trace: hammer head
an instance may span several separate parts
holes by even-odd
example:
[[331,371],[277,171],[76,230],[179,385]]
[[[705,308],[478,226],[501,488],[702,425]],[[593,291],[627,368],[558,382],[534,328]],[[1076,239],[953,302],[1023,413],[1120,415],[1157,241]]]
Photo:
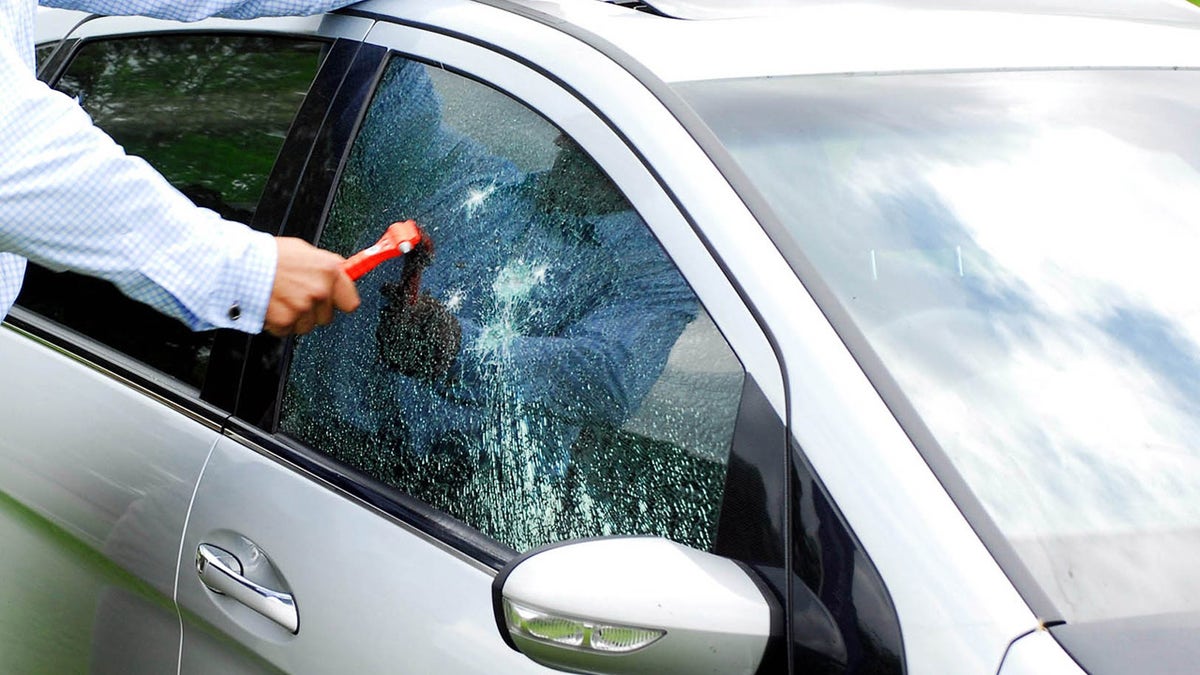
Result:
[[348,258],[343,264],[343,269],[352,280],[357,280],[385,260],[409,253],[428,239],[413,219],[394,223],[388,227],[381,238],[373,245]]

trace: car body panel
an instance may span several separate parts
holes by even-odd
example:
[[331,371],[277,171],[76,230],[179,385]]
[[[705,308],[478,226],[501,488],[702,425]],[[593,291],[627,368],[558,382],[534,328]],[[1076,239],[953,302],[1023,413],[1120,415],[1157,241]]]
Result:
[[1186,611],[1061,624],[1049,627],[1048,631],[1062,646],[1063,650],[1084,665],[1092,675],[1118,675],[1122,673],[1136,672],[1148,675],[1167,675],[1193,671],[1200,655],[1200,645],[1194,637],[1200,628],[1200,614],[1194,611]]
[[[174,601],[180,538],[200,472],[219,435],[224,412],[201,402],[199,392],[87,338],[16,307],[0,332],[6,374],[0,390],[7,432],[0,446],[0,499],[7,542],[0,563],[6,574],[0,585],[6,595],[0,641],[3,668],[10,672],[171,672],[177,670],[182,639],[180,616]],[[144,18],[101,17],[78,23],[83,14],[39,11],[39,37],[80,41],[117,35],[162,33],[185,25]],[[361,37],[372,22],[354,17],[320,16],[274,21],[237,22],[220,20],[186,25],[188,30],[245,32],[250,25],[256,31]]]
[[[8,325],[0,333],[0,352],[6,365],[0,396],[5,435],[0,444],[0,487],[6,543],[0,556],[5,627],[0,630],[0,649],[7,667],[42,672],[74,671],[91,662],[99,671],[116,672],[132,667],[161,671],[174,669],[179,643],[178,621],[173,602],[179,538],[199,471],[219,435],[216,424],[194,418],[119,377],[66,354]],[[141,631],[156,636],[163,649],[121,650],[141,641]],[[55,626],[54,630],[29,630],[29,626]],[[46,382],[71,383],[48,389]],[[129,633],[112,630],[123,624]]]
[[[970,672],[996,668],[1010,639],[1036,626],[1036,619],[956,508],[809,295],[725,179],[697,147],[689,133],[645,85],[622,76],[619,64],[565,38],[540,41],[505,38],[520,33],[500,22],[446,22],[449,29],[477,35],[534,62],[545,62],[551,50],[561,50],[554,75],[591,99],[637,148],[677,200],[688,205],[690,220],[731,278],[737,279],[743,297],[754,303],[755,321],[766,328],[789,373],[789,427],[874,562],[882,569],[904,628],[906,657],[913,672]],[[385,4],[389,11],[424,22],[423,10],[442,19],[455,13],[426,3],[370,2],[363,9]],[[860,488],[865,482],[878,486],[869,492]]]
[[1021,637],[1013,643],[1006,654],[998,675],[1037,675],[1042,673],[1059,675],[1080,675],[1084,672],[1047,630],[1039,629]]
[[[1082,672],[1031,606],[1046,607],[1041,598],[1018,594],[1011,561],[988,548],[939,480],[825,314],[764,230],[753,192],[672,85],[700,79],[780,75],[858,74],[1030,69],[1200,67],[1194,8],[1171,5],[1145,16],[1134,4],[1118,12],[1147,18],[1122,22],[1108,12],[1051,0],[1030,13],[994,7],[957,10],[935,1],[916,8],[889,3],[799,3],[784,20],[747,18],[677,21],[594,0],[533,1],[369,0],[330,16],[180,24],[135,18],[100,18],[83,23],[71,37],[201,30],[316,34],[357,40],[412,56],[489,83],[530,106],[572,136],[608,173],[647,222],[710,312],[769,409],[787,427],[778,467],[809,468],[881,582],[880,614],[894,611],[901,627],[905,671],[916,673],[1001,673]],[[134,668],[167,664],[177,646],[183,672],[548,672],[506,646],[492,623],[490,588],[496,561],[455,543],[481,536],[462,526],[452,538],[441,521],[388,506],[374,489],[346,490],[354,474],[314,472],[306,450],[276,439],[262,419],[233,420],[218,431],[222,414],[172,400],[16,329],[0,331],[0,358],[11,362],[0,395],[8,429],[35,420],[52,435],[9,434],[0,446],[0,526],[27,543],[15,569],[26,570],[42,559],[56,560],[74,586],[68,602],[135,622],[123,637],[77,621],[70,639],[88,641],[95,664],[121,664],[115,646],[134,633],[163,638]],[[300,629],[296,635],[203,586],[193,558],[202,543],[262,562],[260,581],[296,596]],[[319,227],[328,181],[291,204],[318,205],[307,224]],[[72,382],[70,394],[50,400],[35,393],[38,381]],[[335,172],[343,149],[331,153],[305,171]],[[328,125],[353,125],[359,110],[334,110]],[[348,85],[370,92],[369,73],[349,70]],[[682,14],[713,11],[703,3],[666,3]],[[796,494],[776,493],[799,522]],[[281,215],[288,234],[316,236]],[[171,602],[178,584],[182,635]]]
[[[1078,16],[1028,14],[996,8],[992,11],[912,8],[895,3],[800,3],[779,18],[757,17],[696,21],[668,20],[588,0],[563,0],[528,5],[540,13],[560,18],[574,29],[591,32],[628,54],[638,63],[668,82],[793,74],[870,73],[960,70],[1005,70],[1035,68],[1184,67],[1197,65],[1197,57],[1190,47],[1196,24],[1111,19],[1086,16],[1085,4],[1076,4]],[[404,14],[396,0],[370,0],[359,6]],[[487,0],[489,4],[512,7],[506,0]]]
[[229,32],[298,35],[319,35],[332,38],[340,37],[360,40],[370,26],[370,22],[358,18],[338,15],[314,15],[303,17],[277,17],[243,20],[213,18],[189,23],[137,16],[96,16],[79,25],[68,34],[71,39],[83,40],[123,35],[181,32]]
[[276,567],[296,600],[301,628],[296,636],[229,598],[217,596],[202,584],[190,559],[180,565],[180,604],[185,610],[185,633],[181,673],[263,672],[267,663],[284,672],[421,672],[468,673],[485,663],[498,672],[548,672],[507,647],[492,624],[480,624],[479,617],[491,617],[490,573],[462,556],[452,555],[423,536],[295,470],[249,449],[243,439],[224,438],[217,446],[197,493],[183,547],[192,556],[200,543],[211,543],[230,550],[239,548],[239,536],[250,538]]
[[[1194,23],[1200,18],[1185,0],[1125,0],[1121,2],[1096,2],[1083,4],[1074,0],[1004,0],[1000,2],[974,2],[968,5],[950,0],[904,0],[897,2],[874,0],[871,4],[875,6],[889,6],[911,9],[938,9],[1019,12],[1025,14],[1058,14],[1070,16],[1088,16],[1131,19],[1164,23]],[[821,0],[752,0],[732,6],[719,0],[651,0],[646,3],[665,15],[686,19],[714,19],[763,16],[826,3]]]
[[38,6],[37,11],[37,18],[34,37],[35,45],[40,45],[60,40],[84,19],[88,16],[88,13],[76,10],[70,10],[44,7]]

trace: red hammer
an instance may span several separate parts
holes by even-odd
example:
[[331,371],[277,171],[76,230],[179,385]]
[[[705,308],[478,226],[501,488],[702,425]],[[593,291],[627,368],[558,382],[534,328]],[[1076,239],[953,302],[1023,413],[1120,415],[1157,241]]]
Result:
[[352,280],[357,280],[384,261],[410,252],[427,238],[413,219],[391,224],[377,243],[353,255],[343,263],[343,269]]

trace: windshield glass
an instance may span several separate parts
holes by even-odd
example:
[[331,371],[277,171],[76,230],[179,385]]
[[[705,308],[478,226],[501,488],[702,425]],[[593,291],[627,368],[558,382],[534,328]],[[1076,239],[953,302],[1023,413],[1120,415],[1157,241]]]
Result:
[[1200,604],[1200,578],[1193,570],[1200,548],[1200,130],[1200,72],[1162,70],[978,73],[800,77],[694,83],[679,88],[728,148],[782,223],[796,270],[813,269],[841,305],[826,312],[850,318],[937,441],[922,452],[944,452],[1067,621],[1191,610]]

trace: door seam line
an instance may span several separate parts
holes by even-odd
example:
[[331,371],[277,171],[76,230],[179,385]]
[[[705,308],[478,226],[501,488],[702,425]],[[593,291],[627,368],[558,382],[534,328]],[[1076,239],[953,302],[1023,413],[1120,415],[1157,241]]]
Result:
[[219,432],[214,439],[202,464],[189,499],[179,540],[172,593],[172,601],[174,605],[179,628],[176,675],[182,675],[182,657],[184,638],[184,623],[182,615],[182,608],[179,601],[179,586],[182,573],[182,562],[184,554],[184,548],[191,514],[198,491],[209,463],[222,436]]

